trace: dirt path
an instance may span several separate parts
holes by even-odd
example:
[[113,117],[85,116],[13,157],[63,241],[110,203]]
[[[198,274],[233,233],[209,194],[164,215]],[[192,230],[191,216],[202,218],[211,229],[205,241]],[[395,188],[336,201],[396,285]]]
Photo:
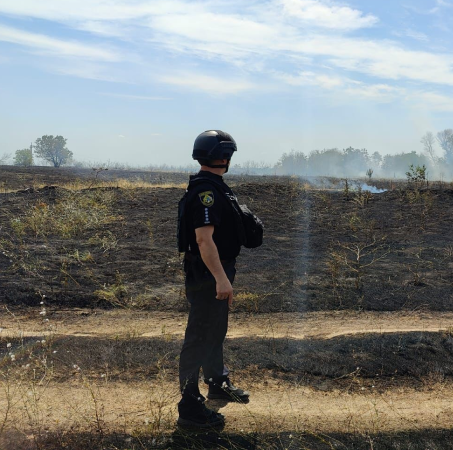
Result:
[[[453,409],[453,382],[442,377],[430,379],[417,387],[401,384],[374,386],[372,380],[354,385],[354,390],[340,384],[324,389],[318,382],[311,384],[300,384],[288,378],[272,378],[265,369],[251,373],[249,368],[241,386],[251,391],[251,401],[248,405],[209,403],[210,407],[220,410],[227,418],[225,433],[269,433],[305,430],[314,433],[371,433],[450,428]],[[158,426],[167,433],[176,427],[178,393],[174,372],[161,370],[148,379],[141,373],[135,359],[131,358],[130,367],[123,369],[130,374],[129,380],[109,379],[108,375],[87,364],[87,376],[76,366],[68,366],[68,374],[41,384],[20,377],[8,387],[10,406],[7,427],[19,424],[24,436],[28,430],[87,429],[98,421],[109,432],[131,433],[141,427]],[[327,313],[254,315],[232,314],[229,334],[231,338],[248,337],[314,339],[329,339],[340,335],[421,331],[435,331],[452,329],[453,313]],[[113,337],[118,336],[170,338],[181,338],[184,332],[186,313],[155,313],[114,310],[47,311],[43,317],[38,309],[33,312],[14,315],[6,311],[0,314],[0,337],[37,336],[53,333],[64,336]],[[0,419],[5,416],[7,409],[6,397],[0,395]],[[58,347],[57,357],[65,354],[66,347]]]
[[[337,336],[366,333],[381,333],[448,330],[453,327],[453,312],[441,313],[432,312],[426,313],[404,313],[394,312],[390,313],[370,312],[363,313],[345,312],[336,313],[278,313],[254,315],[250,314],[231,314],[228,337],[280,337],[301,339],[306,338],[329,339]],[[187,318],[187,313],[163,312],[137,312],[121,310],[106,311],[101,310],[50,311],[44,316],[39,314],[40,310],[36,309],[33,313],[11,315],[6,312],[0,312],[0,336],[37,336],[53,333],[61,335],[86,336],[122,336],[126,335],[148,337],[183,336]]]
[[[356,432],[373,433],[423,429],[428,428],[437,429],[450,427],[453,410],[453,387],[440,386],[426,391],[417,391],[409,389],[396,389],[378,393],[371,389],[355,394],[339,391],[325,393],[306,387],[302,388],[279,381],[270,380],[259,386],[250,386],[251,400],[248,405],[226,404],[208,400],[208,406],[223,413],[227,419],[226,432],[273,432],[294,431],[304,429],[313,432]],[[166,380],[150,383],[117,383],[108,381],[96,383],[53,384],[34,388],[33,396],[27,396],[25,392],[13,392],[14,409],[10,414],[10,421],[34,421],[34,426],[41,426],[48,431],[57,428],[83,427],[96,420],[96,412],[102,415],[100,419],[106,429],[128,432],[159,419],[164,430],[168,431],[174,428],[177,416],[176,404],[178,396],[173,382]],[[0,411],[5,408],[4,400],[0,400]]]

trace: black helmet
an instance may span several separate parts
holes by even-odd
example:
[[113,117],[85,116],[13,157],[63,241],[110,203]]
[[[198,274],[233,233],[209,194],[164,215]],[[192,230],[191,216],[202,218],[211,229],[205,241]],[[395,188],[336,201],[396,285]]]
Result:
[[209,130],[200,134],[195,141],[192,155],[193,159],[205,162],[207,161],[225,159],[230,160],[233,154],[237,149],[236,143],[230,134],[227,133],[220,130]]

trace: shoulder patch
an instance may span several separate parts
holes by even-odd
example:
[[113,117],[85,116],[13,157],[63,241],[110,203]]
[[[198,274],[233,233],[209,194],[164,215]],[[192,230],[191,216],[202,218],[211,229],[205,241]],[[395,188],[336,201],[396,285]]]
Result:
[[206,191],[198,194],[201,202],[204,206],[209,207],[213,205],[214,203],[214,196],[213,191]]

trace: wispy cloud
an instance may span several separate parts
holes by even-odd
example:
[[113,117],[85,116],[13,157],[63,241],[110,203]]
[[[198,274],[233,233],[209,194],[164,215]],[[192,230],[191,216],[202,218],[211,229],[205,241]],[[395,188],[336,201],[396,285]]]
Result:
[[107,38],[112,37],[128,40],[130,39],[129,33],[133,32],[132,33],[132,37],[134,34],[134,30],[122,25],[117,23],[113,23],[97,20],[86,20],[82,21],[77,21],[72,25],[79,30],[84,31]]
[[55,55],[67,57],[80,57],[97,61],[114,62],[120,61],[121,57],[117,52],[107,49],[77,42],[57,39],[41,34],[27,32],[16,28],[0,25],[0,41],[2,41],[20,45],[41,53],[51,55]]
[[453,3],[449,1],[443,0],[436,0],[437,5],[443,7],[451,8],[453,7]]
[[[163,45],[182,54],[190,54],[209,61],[216,57],[228,62],[247,66],[255,60],[274,60],[284,57],[297,56],[317,58],[318,63],[327,62],[334,65],[338,68],[361,73],[388,80],[412,80],[429,83],[453,85],[453,59],[452,55],[406,49],[398,42],[387,40],[369,40],[335,34],[307,33],[299,30],[292,26],[271,27],[260,24],[254,28],[247,21],[242,26],[231,17],[208,21],[216,26],[203,27],[202,23],[183,15],[174,21],[169,17],[156,19],[156,26],[162,34],[157,37]],[[217,28],[231,30],[231,36],[216,32]],[[413,37],[423,38],[423,36],[413,34]]]
[[396,100],[397,98],[401,98],[401,95],[405,93],[405,89],[400,88],[391,86],[387,84],[373,84],[358,83],[349,85],[344,91],[345,95],[355,98],[359,97],[359,98],[372,100],[379,103],[384,103]]
[[88,61],[77,61],[69,60],[71,61],[61,60],[56,61],[46,62],[41,65],[42,69],[54,73],[86,79],[118,83],[128,83],[127,79],[117,74],[113,71],[108,66],[94,62]]
[[445,8],[449,8],[453,7],[453,3],[445,0],[435,0],[435,6],[431,7],[424,8],[420,8],[419,6],[408,3],[403,6],[408,10],[417,14],[424,15],[431,15],[436,14],[440,12]]
[[138,19],[167,10],[174,10],[173,4],[178,3],[171,0],[167,0],[167,7],[165,7],[164,1],[143,2],[139,3],[122,0],[108,0],[104,1],[88,0],[47,0],[44,2],[37,2],[34,0],[22,0],[19,2],[14,2],[7,0],[0,0],[0,11],[6,14],[22,17],[33,17],[58,22],[66,22],[99,20],[104,22],[113,21],[121,21],[134,20]]
[[161,32],[183,37],[194,41],[242,47],[246,51],[253,51],[261,45],[278,38],[278,30],[268,24],[264,24],[257,21],[243,17],[227,14],[221,14],[206,12],[189,15],[185,14],[163,15],[155,17],[151,23],[153,29]]
[[139,95],[121,94],[115,93],[101,92],[103,93],[99,93],[99,95],[107,96],[126,99],[127,100],[134,100],[153,101],[162,101],[171,100],[171,98],[169,97],[149,96]]
[[386,102],[393,101],[405,92],[402,88],[393,87],[387,84],[370,84],[344,77],[334,76],[328,74],[311,72],[302,72],[296,75],[277,73],[276,76],[281,80],[293,86],[314,86],[323,90],[332,91],[341,96],[351,99],[359,99],[372,100],[378,102]]
[[256,89],[256,87],[253,83],[243,80],[235,80],[205,75],[198,73],[182,73],[184,74],[167,75],[158,77],[158,80],[163,83],[187,88],[198,91],[203,91],[215,95],[237,94],[244,91]]
[[[59,39],[0,25],[0,39],[43,54],[64,57],[78,57],[81,61],[76,64],[63,64],[57,71],[70,75],[109,81],[128,81],[125,67],[119,68],[126,55],[135,51],[150,69],[149,57],[160,51],[164,61],[148,80],[191,90],[203,91],[212,95],[231,94],[257,89],[263,79],[274,79],[275,67],[289,66],[288,72],[297,75],[287,75],[283,82],[295,86],[301,83],[315,84],[324,90],[348,86],[351,93],[371,98],[390,97],[400,91],[385,88],[395,82],[406,81],[429,85],[453,86],[453,55],[447,52],[442,53],[417,50],[403,45],[396,40],[363,38],[351,32],[375,26],[380,21],[378,17],[334,0],[270,0],[264,4],[252,1],[239,11],[235,1],[230,4],[220,0],[199,1],[177,0],[156,0],[152,2],[132,2],[124,0],[48,0],[44,2],[0,0],[0,13],[55,21],[86,32],[78,34],[80,42]],[[345,84],[344,79],[370,76],[372,89]],[[187,74],[180,66],[175,69],[174,61],[167,63],[168,52],[191,64]],[[403,33],[417,41],[426,41],[427,35],[407,28]],[[156,101],[164,98],[116,94],[116,96],[132,100]],[[106,45],[94,45],[84,39],[89,32]],[[320,74],[312,67],[330,66],[332,74]],[[139,66],[133,60],[135,71],[128,67],[129,74],[143,72],[145,66]],[[452,4],[445,0],[436,0],[436,8],[447,8]],[[121,51],[121,40],[127,40],[127,50]]]
[[309,71],[302,71],[296,75],[280,73],[276,73],[276,77],[281,80],[290,85],[295,86],[316,86],[328,89],[340,87],[344,86],[346,81],[340,77],[321,74],[316,73]]
[[425,91],[407,87],[393,86],[389,84],[380,84],[368,83],[344,77],[333,76],[325,73],[318,73],[306,71],[296,74],[274,73],[275,77],[283,82],[292,86],[308,87],[315,87],[323,91],[328,92],[330,96],[334,95],[335,100],[342,99],[349,102],[352,100],[372,101],[374,103],[386,103],[396,101],[403,102],[410,106],[414,106],[421,110],[425,111],[449,112],[453,111],[453,97],[431,90]]
[[429,41],[429,37],[425,33],[419,32],[415,30],[409,29],[405,29],[403,30],[398,30],[393,33],[395,36],[400,37],[408,37],[414,39],[418,41],[427,42]]
[[347,6],[343,6],[327,0],[322,1],[318,0],[281,0],[285,13],[297,18],[307,24],[314,26],[337,30],[353,30],[370,27],[376,24],[379,20],[375,15],[365,15],[360,11]]
[[408,80],[449,85],[453,85],[453,57],[448,54],[438,54],[421,51],[413,51],[405,49],[393,41],[378,41],[359,39],[353,39],[345,37],[337,37],[333,47],[331,37],[318,35],[297,43],[292,43],[293,50],[310,55],[327,57],[329,62],[338,67],[388,80]]

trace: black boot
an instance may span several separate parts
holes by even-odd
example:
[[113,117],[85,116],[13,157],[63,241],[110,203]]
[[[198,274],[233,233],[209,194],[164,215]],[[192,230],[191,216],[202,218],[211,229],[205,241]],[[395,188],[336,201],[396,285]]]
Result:
[[177,424],[183,427],[206,428],[223,426],[225,422],[223,415],[207,408],[204,403],[205,399],[202,395],[197,398],[190,396],[183,396],[178,405],[179,418],[178,419]]
[[220,382],[208,381],[209,389],[207,397],[209,399],[220,399],[233,402],[244,403],[248,403],[250,393],[234,386],[228,378],[227,378]]

